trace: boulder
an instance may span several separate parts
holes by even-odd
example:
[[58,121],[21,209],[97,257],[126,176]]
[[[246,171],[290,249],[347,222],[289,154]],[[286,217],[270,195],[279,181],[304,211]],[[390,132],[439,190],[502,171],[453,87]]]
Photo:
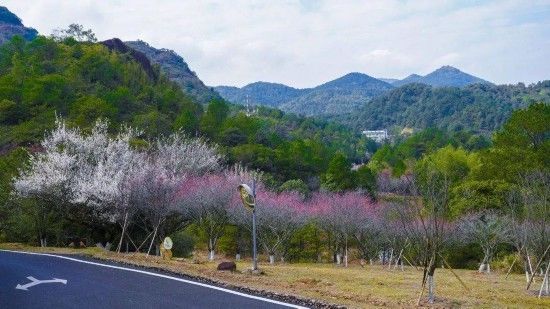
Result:
[[217,266],[217,270],[222,271],[236,271],[236,264],[233,262],[222,262]]

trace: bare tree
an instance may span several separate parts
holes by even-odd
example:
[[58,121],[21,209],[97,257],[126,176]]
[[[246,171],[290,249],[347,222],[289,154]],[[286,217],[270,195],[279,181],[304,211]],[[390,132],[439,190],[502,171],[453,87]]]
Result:
[[428,168],[414,176],[416,181],[411,182],[408,190],[412,194],[403,197],[402,201],[393,204],[404,232],[408,237],[410,244],[407,250],[417,257],[417,261],[423,268],[422,290],[419,300],[421,300],[426,282],[428,283],[428,302],[433,303],[435,299],[435,291],[434,276],[436,267],[442,258],[441,254],[447,245],[452,233],[453,225],[449,218],[449,190],[451,182],[446,174],[432,168]]
[[55,29],[51,36],[58,41],[62,41],[68,38],[72,38],[80,42],[97,42],[97,38],[91,29],[85,30],[83,26],[79,24],[74,23],[69,25],[67,29]]
[[464,217],[459,224],[459,228],[466,241],[474,242],[480,245],[484,253],[484,257],[479,268],[479,272],[483,272],[490,273],[490,263],[493,257],[497,245],[508,242],[512,233],[509,220],[505,217],[494,212],[488,211],[484,212],[481,212]]

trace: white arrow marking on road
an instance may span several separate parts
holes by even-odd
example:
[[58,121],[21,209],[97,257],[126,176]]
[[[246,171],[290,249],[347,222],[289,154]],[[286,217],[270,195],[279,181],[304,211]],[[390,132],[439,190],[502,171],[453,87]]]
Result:
[[66,285],[67,284],[67,280],[63,279],[54,278],[51,280],[39,280],[31,276],[29,276],[26,278],[32,281],[24,285],[18,284],[15,289],[25,290],[29,290],[27,289],[29,288],[36,285],[46,283],[61,283]]

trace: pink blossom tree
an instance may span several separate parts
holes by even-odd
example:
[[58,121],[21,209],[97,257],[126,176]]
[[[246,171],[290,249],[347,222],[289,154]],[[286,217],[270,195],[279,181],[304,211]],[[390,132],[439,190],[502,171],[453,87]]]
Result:
[[179,209],[185,216],[190,218],[205,235],[208,239],[209,260],[214,260],[215,254],[219,238],[222,237],[230,220],[230,209],[237,199],[236,190],[238,183],[222,174],[207,174],[205,175],[192,177],[187,179],[180,185],[180,189],[178,193]]
[[[293,193],[285,192],[277,194],[273,192],[267,191],[261,182],[257,182],[256,211],[256,220],[258,240],[260,245],[268,255],[271,264],[275,263],[276,256],[278,256],[284,261],[286,251],[290,239],[293,235],[307,220],[307,206],[303,201],[299,193]],[[251,211],[246,209],[239,200],[231,210],[233,223],[251,231],[252,225]],[[242,173],[233,173],[233,176],[240,182],[247,182],[252,176],[245,171]]]
[[323,230],[327,233],[329,240],[329,245],[332,249],[337,264],[340,264],[343,254],[343,263],[347,268],[348,262],[348,245],[350,240],[359,237],[362,241],[367,234],[369,215],[371,214],[373,206],[369,198],[358,192],[349,192],[341,194],[335,194],[319,193],[314,195],[310,202],[315,210],[318,223]]
[[178,193],[181,189],[181,184],[189,177],[199,176],[206,173],[218,170],[221,157],[217,152],[216,148],[207,144],[203,139],[189,138],[180,132],[176,132],[168,137],[158,139],[154,148],[150,150],[142,166],[143,171],[138,181],[140,187],[136,194],[144,219],[145,226],[150,230],[151,240],[147,253],[149,254],[157,238],[162,239],[165,233],[163,225],[171,214],[180,214]]

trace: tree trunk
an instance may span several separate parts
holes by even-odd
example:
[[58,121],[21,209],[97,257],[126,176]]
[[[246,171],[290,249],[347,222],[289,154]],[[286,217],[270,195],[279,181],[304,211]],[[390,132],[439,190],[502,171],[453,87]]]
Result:
[[428,303],[433,304],[435,300],[435,291],[434,276],[432,275],[428,275]]
[[269,254],[269,260],[270,264],[274,264],[275,262],[275,256],[271,254],[270,256]]
[[344,266],[347,267],[348,267],[348,251],[347,236],[346,238],[345,246],[344,261]]
[[341,255],[342,254],[338,253],[336,255],[336,264],[339,265],[341,264]]
[[436,259],[434,259],[433,263],[430,267],[428,273],[428,279],[429,289],[428,301],[430,304],[434,303],[435,299],[435,288],[434,275],[436,267]]
[[214,242],[212,238],[210,238],[209,241],[208,249],[209,251],[209,260],[212,261],[216,258],[215,257]]
[[543,290],[545,290],[545,295],[548,295],[549,293],[549,284],[548,282],[549,278],[550,264],[550,260],[549,260],[544,277],[540,290],[538,296],[540,299],[543,293]]

